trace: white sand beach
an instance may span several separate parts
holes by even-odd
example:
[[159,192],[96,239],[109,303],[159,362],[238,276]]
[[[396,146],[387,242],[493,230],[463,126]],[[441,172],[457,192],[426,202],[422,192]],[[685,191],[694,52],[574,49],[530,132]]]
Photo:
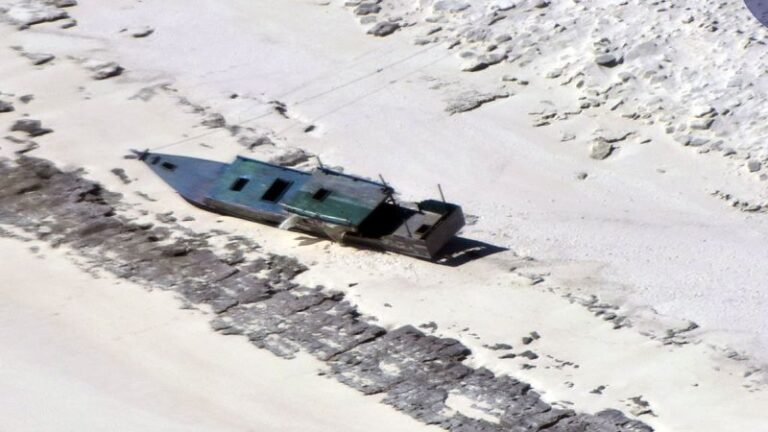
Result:
[[2,348],[0,383],[3,392],[0,416],[6,429],[17,431],[69,430],[114,431],[160,430],[167,431],[247,431],[406,430],[431,430],[376,401],[317,374],[321,365],[306,356],[288,362],[256,349],[243,338],[215,335],[199,312],[179,309],[179,302],[164,292],[148,292],[141,287],[102,274],[97,280],[76,267],[63,251],[48,249],[44,243],[3,239],[0,248],[3,274],[0,341]]

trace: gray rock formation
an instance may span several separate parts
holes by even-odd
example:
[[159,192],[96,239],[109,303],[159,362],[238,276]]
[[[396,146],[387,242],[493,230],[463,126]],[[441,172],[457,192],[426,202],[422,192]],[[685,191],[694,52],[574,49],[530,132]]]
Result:
[[0,4],[0,15],[13,24],[19,25],[21,29],[37,24],[62,20],[70,17],[68,12],[63,9],[69,7],[77,5],[76,0],[12,0],[4,4]]
[[[591,415],[556,408],[546,403],[529,385],[507,376],[498,376],[486,369],[467,366],[464,361],[471,351],[457,340],[426,335],[415,327],[405,326],[388,331],[374,324],[340,293],[298,285],[293,278],[307,269],[294,259],[270,254],[254,260],[243,259],[242,251],[259,247],[243,237],[229,237],[229,248],[239,259],[217,255],[207,243],[208,234],[202,235],[177,227],[173,237],[170,227],[133,223],[117,215],[115,208],[121,197],[73,173],[63,172],[46,161],[22,156],[16,163],[0,162],[0,222],[13,225],[54,245],[66,245],[83,256],[90,264],[141,284],[176,292],[192,305],[208,305],[216,316],[210,323],[221,334],[246,336],[254,345],[289,359],[300,350],[310,353],[329,367],[331,376],[365,394],[381,394],[384,402],[420,421],[453,431],[650,432],[651,428],[612,409]],[[474,402],[498,421],[471,418],[449,408],[445,403],[449,394],[458,394]]]
[[379,37],[384,37],[390,35],[400,29],[400,24],[394,22],[390,22],[380,22],[376,24],[370,29],[368,31],[369,34]]
[[103,80],[107,79],[121,75],[124,71],[123,67],[114,62],[109,62],[105,63],[99,64],[89,68],[94,71],[92,78],[96,80]]
[[591,144],[590,149],[590,156],[592,159],[601,160],[605,159],[613,153],[614,147],[611,143],[608,142],[604,139],[598,138]]
[[12,103],[6,101],[0,100],[0,113],[5,113],[14,111],[15,109]]
[[22,119],[15,121],[11,128],[11,131],[16,131],[23,132],[27,133],[30,137],[35,137],[47,134],[54,131],[51,129],[42,127],[42,124],[40,120],[30,119]]
[[445,111],[452,115],[470,111],[478,108],[481,106],[494,101],[510,97],[512,93],[504,91],[500,91],[496,93],[482,93],[475,91],[469,91],[460,94],[449,101],[445,109]]

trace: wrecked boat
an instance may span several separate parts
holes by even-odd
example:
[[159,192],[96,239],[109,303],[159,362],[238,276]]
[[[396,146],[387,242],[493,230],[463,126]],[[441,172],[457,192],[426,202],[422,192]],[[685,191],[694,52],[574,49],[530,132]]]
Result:
[[339,243],[390,251],[432,261],[438,258],[441,250],[466,223],[460,206],[440,200],[427,200],[416,203],[398,203],[394,197],[394,190],[383,181],[378,182],[342,173],[322,166],[308,172],[239,156],[230,164],[189,157],[146,152],[136,152],[139,159],[188,201],[194,205],[210,211],[328,238]]

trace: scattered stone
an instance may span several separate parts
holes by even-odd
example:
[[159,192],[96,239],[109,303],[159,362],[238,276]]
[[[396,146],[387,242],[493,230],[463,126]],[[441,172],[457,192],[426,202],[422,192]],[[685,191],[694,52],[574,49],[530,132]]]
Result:
[[513,94],[509,92],[487,93],[482,93],[475,91],[469,91],[461,94],[451,100],[445,110],[447,112],[452,115],[465,112],[471,111],[480,107],[486,104],[500,99],[507,98]]
[[248,134],[242,136],[238,138],[238,143],[243,146],[251,150],[257,147],[262,146],[274,146],[275,144],[269,136],[265,135],[252,134]]
[[282,154],[271,159],[269,162],[276,165],[292,167],[309,161],[312,156],[303,150],[296,148],[286,150],[286,151]]
[[605,67],[611,68],[616,66],[619,64],[619,60],[614,54],[608,53],[607,54],[603,54],[596,56],[595,61],[598,65]]
[[11,131],[16,131],[23,132],[27,133],[30,137],[36,137],[47,134],[53,132],[53,130],[48,128],[43,128],[40,120],[28,119],[20,119],[15,122],[11,127]]
[[43,3],[57,7],[62,8],[72,7],[78,5],[77,0],[42,0]]
[[717,111],[715,107],[707,105],[702,106],[693,107],[693,115],[698,118],[717,116]]
[[32,64],[37,66],[45,64],[50,62],[56,58],[53,54],[45,53],[23,53],[22,55],[30,60]]
[[701,137],[693,137],[689,136],[688,138],[687,136],[687,144],[685,145],[692,147],[700,147],[705,145],[709,143],[711,141],[707,138]]
[[614,150],[614,146],[610,143],[601,138],[598,138],[591,144],[590,149],[590,158],[597,160],[603,160],[610,156]]
[[21,103],[27,104],[31,102],[34,98],[34,95],[30,94],[25,94],[27,95],[23,95],[18,98]]
[[545,75],[545,78],[550,79],[554,79],[558,78],[562,76],[564,72],[564,68],[557,68],[553,70],[552,70]]
[[495,65],[505,60],[507,56],[505,53],[490,53],[492,54],[482,55],[470,58],[463,63],[462,70],[464,71],[471,72],[475,72],[483,70],[493,65]]
[[434,321],[429,321],[431,322],[419,325],[419,328],[426,329],[424,330],[429,330],[433,332],[437,330],[438,326],[437,325]]
[[439,12],[456,13],[463,11],[471,7],[470,3],[462,0],[438,0],[433,4],[432,8],[435,12]]
[[690,123],[690,129],[695,130],[706,130],[710,129],[715,120],[714,118],[708,118],[704,119],[699,119],[695,120]]
[[9,102],[1,100],[0,101],[0,113],[2,113],[13,112],[15,109],[13,105]]
[[749,160],[747,163],[747,167],[750,172],[754,173],[760,171],[762,168],[762,164],[760,161],[754,160]]
[[218,113],[212,113],[207,115],[201,124],[209,128],[222,128],[227,126],[226,120],[222,114]]
[[63,29],[67,29],[75,27],[78,23],[77,20],[73,19],[67,19],[62,23],[60,27]]
[[0,13],[4,14],[7,20],[23,29],[38,24],[46,22],[51,22],[64,19],[69,17],[68,13],[52,2],[47,3],[40,1],[20,1],[11,4],[8,8],[0,8]]
[[380,22],[373,26],[367,33],[379,37],[385,37],[390,35],[400,29],[400,24],[395,22],[385,22]]
[[654,415],[653,411],[650,408],[650,404],[648,401],[644,400],[642,396],[637,396],[628,399],[628,401],[632,402],[635,406],[630,409],[631,413],[636,416],[647,415]]
[[354,13],[359,16],[362,16],[374,14],[378,14],[381,10],[381,6],[375,3],[362,3],[355,9]]
[[92,78],[96,80],[103,80],[118,76],[122,74],[124,70],[121,66],[114,62],[108,62],[95,60],[91,60],[84,63],[85,68],[94,72]]
[[531,360],[535,360],[539,358],[538,354],[534,353],[533,351],[527,350],[522,353],[518,354],[518,356],[527,358],[527,359]]
[[576,179],[581,180],[586,180],[588,177],[588,173],[584,172],[578,172],[576,175]]
[[145,38],[153,34],[155,30],[151,27],[147,26],[142,26],[144,27],[140,27],[133,29],[127,29],[121,30],[128,33],[131,37],[136,38]]
[[17,155],[23,155],[39,148],[39,144],[33,141],[29,140],[28,140],[24,142],[24,147],[14,152]]
[[123,183],[124,184],[128,184],[132,183],[132,181],[128,176],[123,168],[115,168],[111,170],[111,174],[112,173],[118,177]]
[[635,134],[634,130],[629,132],[615,133],[604,133],[597,139],[599,139],[611,144],[624,141],[631,136]]
[[496,351],[497,350],[509,350],[513,349],[513,346],[503,343],[498,343],[491,346],[487,346],[488,349]]

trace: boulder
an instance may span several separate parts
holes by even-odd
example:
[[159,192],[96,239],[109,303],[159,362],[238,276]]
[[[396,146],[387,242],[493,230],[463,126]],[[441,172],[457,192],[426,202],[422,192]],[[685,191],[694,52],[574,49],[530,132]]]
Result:
[[14,111],[14,106],[9,102],[4,101],[0,100],[0,113],[5,113]]
[[363,16],[367,15],[376,14],[380,12],[382,7],[377,4],[373,3],[362,3],[355,9],[354,13],[359,16]]
[[481,56],[472,57],[465,61],[462,67],[462,71],[473,72],[480,71],[486,69],[491,66],[499,63],[506,59],[506,53],[493,53],[492,54],[480,55]]
[[597,138],[592,144],[590,148],[590,158],[597,160],[603,160],[610,156],[614,150],[614,146],[603,139]]
[[595,57],[595,62],[600,66],[611,68],[617,66],[620,61],[616,55],[609,53],[606,54],[601,54]]
[[35,137],[47,134],[53,132],[53,130],[48,128],[43,128],[40,120],[28,119],[20,119],[15,122],[12,126],[10,131],[16,131],[28,133],[27,134],[32,137]]
[[367,33],[378,37],[384,37],[390,35],[400,29],[400,24],[394,22],[390,22],[380,22],[375,25],[370,29],[369,29]]
[[92,78],[96,80],[103,80],[121,75],[124,70],[125,69],[115,62],[110,62],[94,60],[91,60],[84,63],[85,68],[94,72]]

